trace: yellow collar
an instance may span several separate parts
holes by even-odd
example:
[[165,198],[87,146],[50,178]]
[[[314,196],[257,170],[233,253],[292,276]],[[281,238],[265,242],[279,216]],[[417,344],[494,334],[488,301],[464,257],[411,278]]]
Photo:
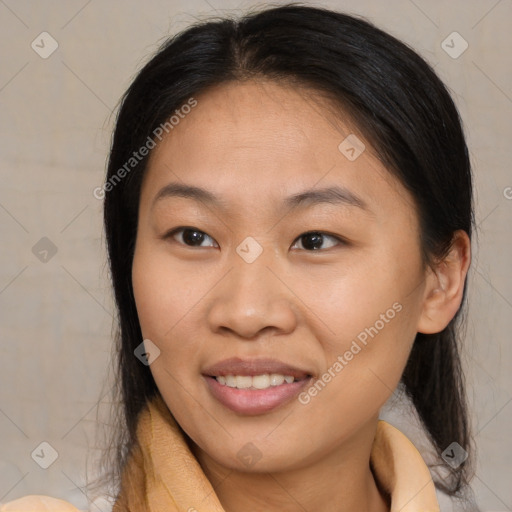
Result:
[[430,472],[421,455],[409,439],[401,431],[381,419],[378,423],[376,434],[372,448],[370,461],[375,477],[379,484],[391,497],[391,512],[439,512],[440,510],[436,495],[435,488]]
[[[112,512],[177,512],[181,511],[208,512],[225,512],[213,488],[196,459],[190,450],[182,433],[162,398],[158,395],[140,414],[137,426],[137,443],[133,448],[123,473],[120,493]],[[435,490],[429,470],[418,451],[405,435],[382,419],[378,423],[370,461],[377,482],[391,497],[391,512],[440,512]],[[69,503],[51,497],[31,495],[0,506],[0,512],[45,511],[80,512]]]

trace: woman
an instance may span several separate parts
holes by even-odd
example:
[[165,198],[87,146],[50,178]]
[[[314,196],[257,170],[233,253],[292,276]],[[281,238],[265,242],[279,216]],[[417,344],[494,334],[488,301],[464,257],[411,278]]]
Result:
[[[168,41],[140,72],[123,98],[116,125],[105,184],[94,195],[104,198],[104,216],[110,263],[119,317],[119,379],[124,417],[117,445],[120,483],[113,511],[231,511],[248,510],[439,511],[436,490],[457,498],[467,490],[471,444],[456,333],[470,260],[470,240],[473,217],[470,162],[458,113],[444,85],[424,60],[402,43],[363,20],[324,9],[289,4],[251,14],[238,21],[224,19],[199,23]],[[379,419],[380,409],[399,385],[406,390],[439,456],[433,475],[406,435]]]

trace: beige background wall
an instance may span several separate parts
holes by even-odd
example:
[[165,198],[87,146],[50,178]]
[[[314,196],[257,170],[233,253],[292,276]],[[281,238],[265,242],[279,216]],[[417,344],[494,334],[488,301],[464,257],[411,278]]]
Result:
[[[67,499],[86,511],[88,501],[79,487],[85,483],[85,464],[93,464],[94,425],[98,406],[109,385],[104,385],[111,345],[112,310],[100,217],[102,203],[93,197],[92,189],[101,184],[112,123],[111,112],[136,71],[163,38],[202,16],[257,5],[251,1],[217,0],[123,1],[117,0],[29,1],[0,0],[0,236],[0,315],[1,337],[0,382],[0,503],[27,494],[48,494]],[[510,57],[512,46],[512,3],[508,0],[464,0],[447,2],[439,0],[333,0],[313,3],[363,15],[420,51],[450,87],[464,120],[475,171],[478,236],[470,282],[470,310],[466,357],[479,457],[474,487],[483,511],[512,511],[511,460],[512,384],[512,300],[511,259],[512,177],[511,169],[512,69]],[[453,58],[440,47],[443,40],[455,30],[470,44],[459,58]],[[44,60],[30,45],[45,30],[59,44],[55,52]],[[43,441],[55,448],[59,458],[46,470],[36,464]],[[35,48],[42,54],[52,48],[47,35],[44,43]],[[42,446],[49,463],[52,451]]]

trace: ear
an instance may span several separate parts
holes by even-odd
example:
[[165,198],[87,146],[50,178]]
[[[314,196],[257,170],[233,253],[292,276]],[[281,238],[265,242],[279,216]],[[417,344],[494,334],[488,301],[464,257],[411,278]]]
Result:
[[440,332],[446,327],[456,314],[462,302],[465,280],[469,268],[471,257],[471,244],[467,232],[458,229],[454,234],[450,251],[443,259],[435,263],[432,269],[429,269],[427,276],[422,311],[418,322],[417,331],[426,334],[431,334]]

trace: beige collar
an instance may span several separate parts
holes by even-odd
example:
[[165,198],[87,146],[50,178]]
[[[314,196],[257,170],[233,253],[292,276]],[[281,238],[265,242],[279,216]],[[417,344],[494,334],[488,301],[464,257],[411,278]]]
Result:
[[[163,399],[158,395],[140,415],[137,427],[137,443],[133,448],[123,473],[120,493],[112,512],[179,512],[183,511],[206,512],[225,512],[213,488],[196,459],[189,449],[185,439]],[[439,506],[429,470],[418,451],[405,435],[382,419],[378,424],[371,454],[371,466],[378,484],[391,496],[391,512],[440,512]],[[0,512],[20,511],[40,512],[45,511],[80,512],[68,502],[49,497],[31,495],[0,506]]]
[[387,422],[379,420],[371,454],[371,464],[375,477],[379,484],[391,497],[391,512],[439,512],[440,510],[436,495],[435,488],[430,472],[419,452],[412,443],[404,434]]

